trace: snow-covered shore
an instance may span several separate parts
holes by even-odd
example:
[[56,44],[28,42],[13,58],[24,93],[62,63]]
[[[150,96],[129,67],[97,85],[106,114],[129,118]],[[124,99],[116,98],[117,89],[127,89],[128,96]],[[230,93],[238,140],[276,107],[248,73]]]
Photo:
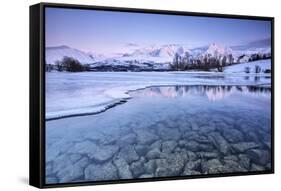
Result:
[[228,73],[241,73],[245,72],[245,68],[248,67],[249,67],[250,73],[254,73],[256,65],[260,67],[262,71],[265,70],[270,69],[271,71],[271,59],[267,59],[265,60],[261,60],[250,62],[238,64],[226,67],[225,71],[223,72]]
[[[127,92],[151,86],[182,85],[262,85],[271,83],[271,75],[262,73],[258,74],[246,74],[239,70],[245,67],[243,63],[243,66],[231,66],[231,69],[227,68],[224,73],[208,72],[84,72],[80,73],[52,72],[46,72],[46,120],[70,116],[98,113],[107,109],[131,97]],[[270,67],[270,60],[263,61],[262,68],[265,64]],[[255,63],[251,63],[254,67]]]

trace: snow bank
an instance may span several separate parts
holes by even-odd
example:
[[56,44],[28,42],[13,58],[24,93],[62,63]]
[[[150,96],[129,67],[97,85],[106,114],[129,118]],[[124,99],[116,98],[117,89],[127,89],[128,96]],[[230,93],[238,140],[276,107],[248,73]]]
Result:
[[246,63],[238,64],[231,66],[226,67],[225,71],[223,72],[228,73],[245,73],[245,67],[249,67],[250,69],[250,73],[254,73],[256,64],[257,65],[260,66],[262,71],[266,70],[267,69],[271,69],[271,59],[268,59],[264,60],[260,60]]

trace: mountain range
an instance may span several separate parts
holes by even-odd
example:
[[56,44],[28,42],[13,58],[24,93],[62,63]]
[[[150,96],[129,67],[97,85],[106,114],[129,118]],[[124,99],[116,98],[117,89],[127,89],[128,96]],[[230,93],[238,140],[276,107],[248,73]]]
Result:
[[197,48],[188,49],[181,45],[175,44],[169,44],[158,46],[150,46],[142,48],[137,49],[131,52],[123,53],[118,56],[112,57],[106,57],[106,56],[93,53],[87,53],[77,49],[66,46],[46,47],[46,63],[52,65],[56,64],[56,61],[61,60],[64,56],[71,57],[78,60],[82,64],[89,64],[93,67],[101,68],[102,67],[129,67],[133,65],[144,68],[152,68],[164,69],[168,67],[170,62],[172,62],[175,55],[184,56],[187,52],[191,58],[198,58],[206,56],[211,56],[215,57],[220,56],[227,56],[231,54],[237,63],[240,58],[240,61],[247,62],[252,54],[271,54],[271,39],[264,39],[262,40],[255,41],[243,45],[226,47],[221,45],[217,43],[213,43],[208,46],[205,46]]

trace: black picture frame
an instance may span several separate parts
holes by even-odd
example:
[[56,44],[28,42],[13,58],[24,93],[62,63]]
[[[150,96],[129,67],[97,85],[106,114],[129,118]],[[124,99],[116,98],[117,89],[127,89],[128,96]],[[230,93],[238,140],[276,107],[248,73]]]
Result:
[[[222,177],[247,175],[270,174],[274,173],[274,75],[274,17],[269,17],[242,15],[219,14],[211,13],[201,13],[177,11],[142,9],[114,7],[93,6],[85,5],[60,4],[50,3],[40,3],[35,5],[30,6],[30,87],[30,119],[29,160],[29,184],[39,188],[47,188],[73,186],[97,185],[104,184],[127,183],[170,180],[189,179],[199,178]],[[176,15],[205,17],[226,18],[239,19],[262,20],[271,22],[271,52],[272,56],[271,61],[272,74],[271,79],[271,146],[271,162],[272,166],[271,170],[264,171],[231,173],[218,174],[198,175],[171,177],[151,178],[137,179],[121,180],[86,182],[67,183],[55,184],[45,184],[45,65],[45,13],[45,7],[66,8],[75,9],[96,10],[126,12]]]

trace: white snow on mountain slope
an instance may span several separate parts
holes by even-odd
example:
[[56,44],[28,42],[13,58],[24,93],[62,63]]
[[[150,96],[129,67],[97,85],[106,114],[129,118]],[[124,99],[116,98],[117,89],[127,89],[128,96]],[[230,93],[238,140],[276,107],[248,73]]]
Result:
[[227,47],[223,47],[223,46],[216,43],[212,43],[209,47],[204,54],[210,55],[215,57],[221,55],[226,56],[232,54],[233,54],[233,52],[231,48]]
[[117,59],[126,61],[127,60],[149,61],[160,63],[170,62],[172,61],[175,54],[177,53],[180,55],[181,55],[186,51],[183,46],[174,44],[167,44],[169,45],[157,46],[151,46],[135,50],[134,52],[125,54],[121,57],[119,58],[115,58]]
[[133,56],[127,56],[117,57],[113,58],[116,60],[123,61],[133,61],[135,60],[139,62],[149,62],[153,63],[160,64],[168,62],[171,62],[172,61],[170,57],[161,57],[147,56],[139,55],[135,55]]
[[261,71],[263,72],[263,71],[268,69],[271,70],[271,59],[267,59],[265,60],[261,60],[250,62],[245,63],[237,64],[231,66],[227,66],[224,71],[226,73],[245,73],[245,68],[248,67],[250,68],[250,73],[254,73],[255,71],[255,67],[256,65],[260,67],[261,67]]
[[58,46],[56,47],[47,47],[46,50],[46,63],[49,64],[55,64],[57,60],[62,60],[64,56],[71,57],[75,59],[76,59],[83,64],[87,64],[92,63],[94,62],[94,58],[93,58],[88,54],[84,52],[77,49],[74,49],[67,46]]
[[202,46],[204,47],[193,48],[189,50],[189,52],[191,55],[191,56],[196,58],[197,57],[201,55],[208,50],[209,46]]
[[147,63],[146,65],[146,61],[144,60],[124,60],[116,58],[107,58],[109,59],[102,60],[93,64],[90,65],[93,67],[109,66],[120,67],[126,67],[135,66],[145,69],[143,68],[147,68],[148,66],[147,64],[153,65],[152,64],[154,63]]
[[94,61],[95,62],[103,61],[104,60],[108,58],[103,54],[98,54],[94,52],[88,52],[88,54]]
[[174,57],[176,53],[183,57],[187,51],[192,59],[202,59],[206,55],[214,57],[219,56],[227,56],[231,54],[233,56],[234,62],[248,62],[252,54],[265,54],[270,56],[271,53],[270,40],[271,39],[261,40],[248,43],[244,45],[234,46],[229,47],[221,45],[217,43],[213,43],[208,46],[205,46],[196,48],[188,49],[181,45],[177,44],[169,44],[156,46],[156,45],[136,49],[133,51],[125,53],[121,53],[112,55],[104,55],[92,53],[86,53],[77,49],[71,48],[66,46],[50,47],[46,47],[46,60],[47,64],[55,64],[56,60],[61,60],[65,56],[72,57],[77,60],[84,64],[90,64],[93,66],[128,66],[133,65],[146,68],[147,67],[151,67],[146,64],[153,65],[153,69],[158,68],[168,69],[168,63],[172,62]]

